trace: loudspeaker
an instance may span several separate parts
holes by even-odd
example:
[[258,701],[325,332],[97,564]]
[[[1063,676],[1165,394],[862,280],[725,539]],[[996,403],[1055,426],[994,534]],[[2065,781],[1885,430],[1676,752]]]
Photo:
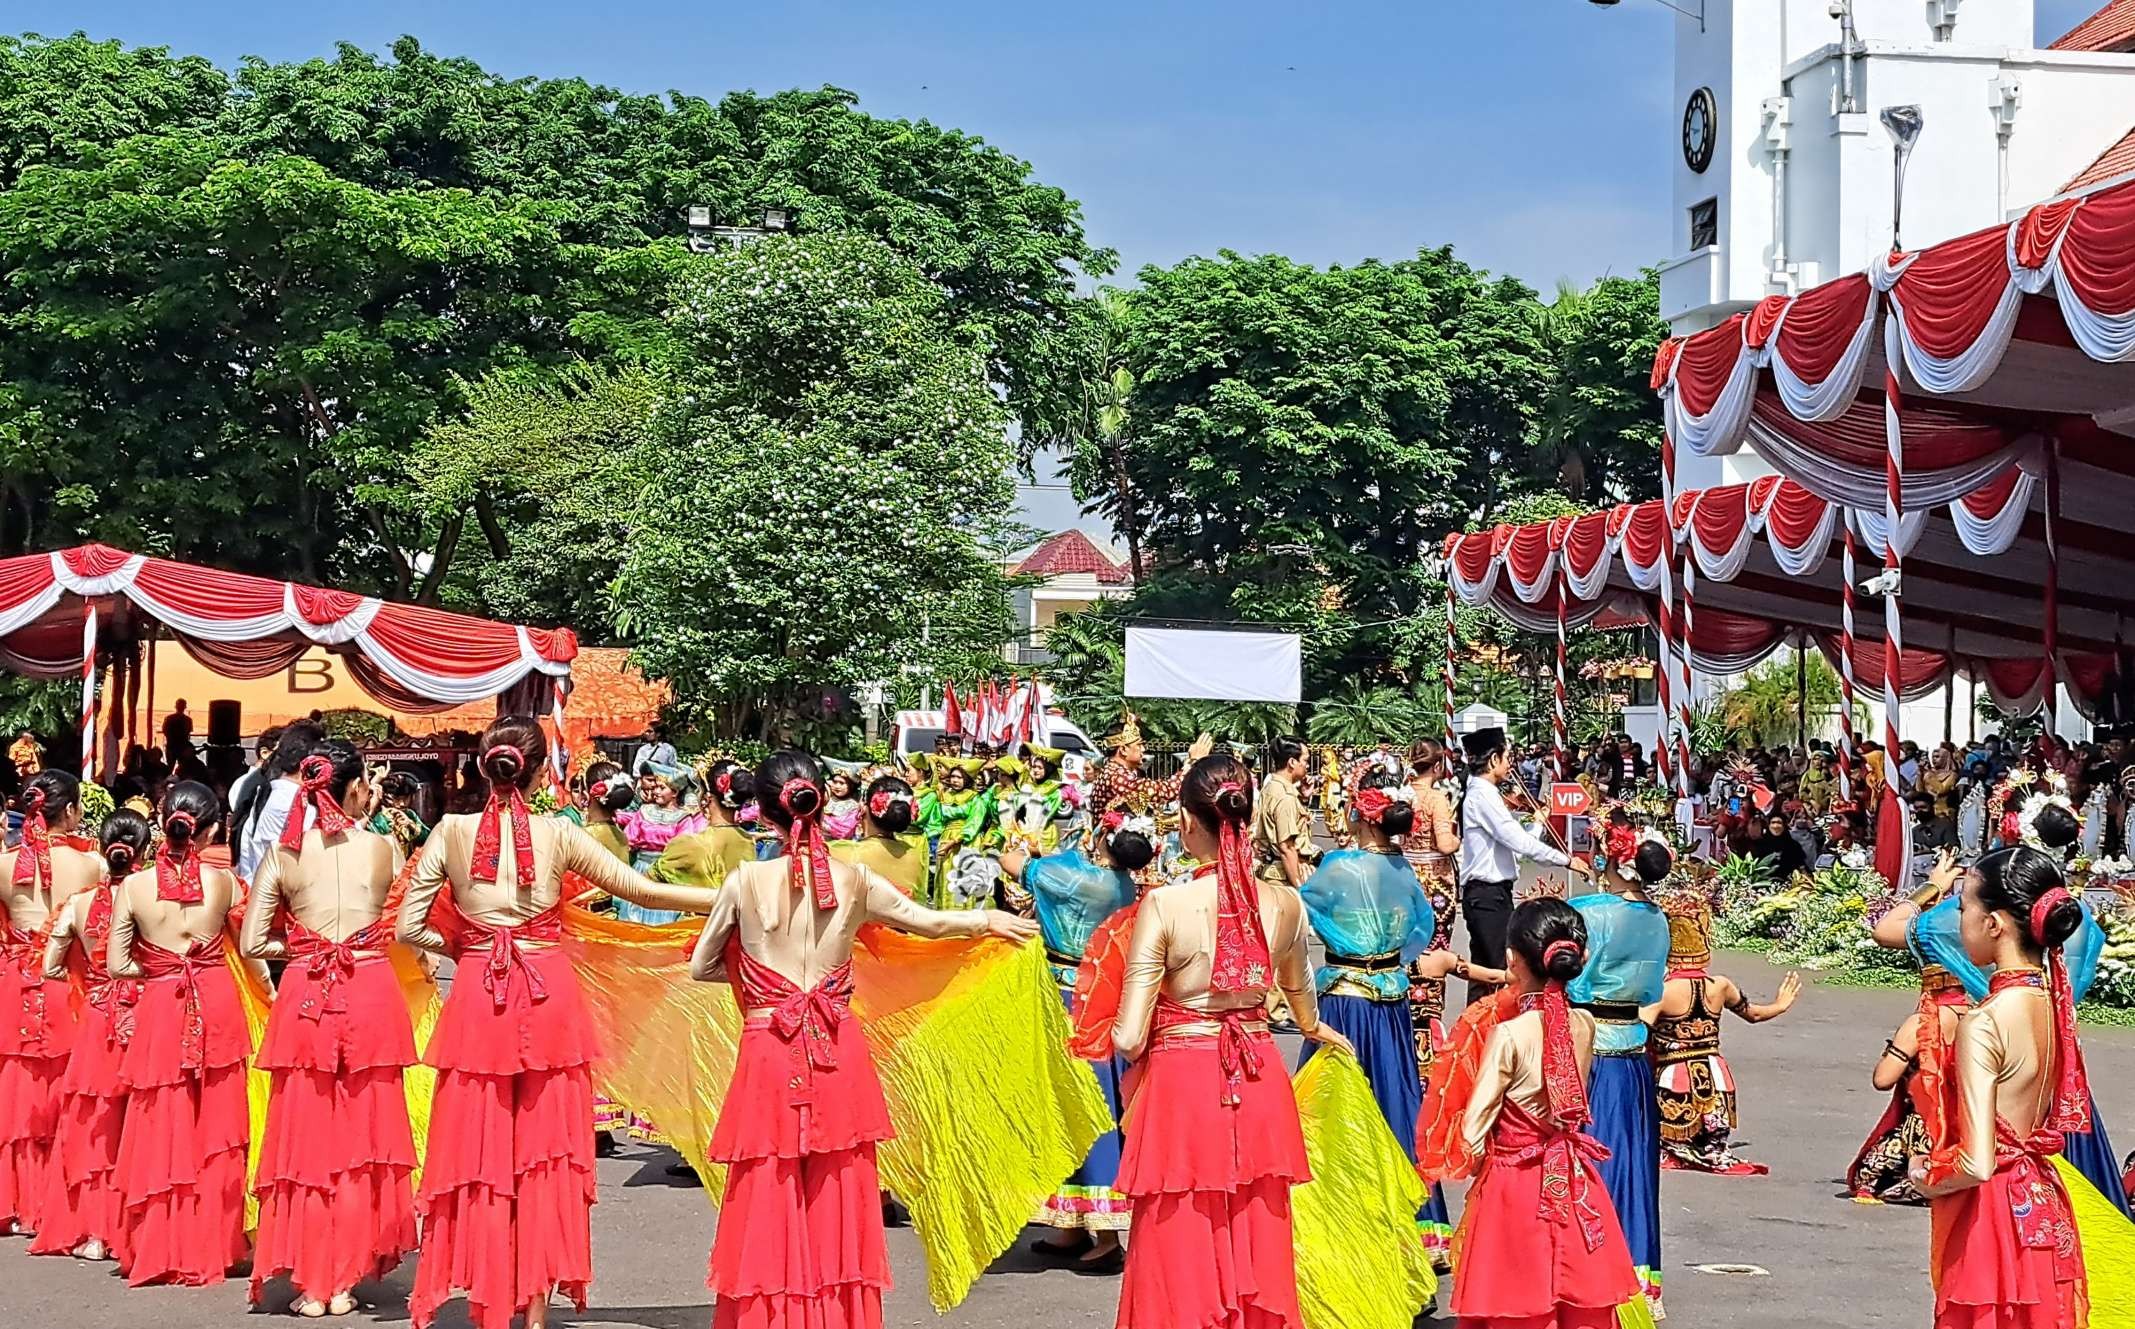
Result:
[[211,745],[234,746],[240,743],[241,715],[241,703],[235,699],[218,699],[210,701],[208,708],[208,729],[207,742]]

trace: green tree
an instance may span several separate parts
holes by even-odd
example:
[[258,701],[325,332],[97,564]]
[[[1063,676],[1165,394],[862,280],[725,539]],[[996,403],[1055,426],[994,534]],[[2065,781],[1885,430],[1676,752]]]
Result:
[[1541,397],[1528,469],[1531,479],[1588,506],[1658,497],[1662,422],[1650,382],[1651,366],[1667,328],[1659,316],[1658,275],[1650,270],[1637,279],[1606,277],[1586,291],[1560,285],[1555,301],[1541,311],[1541,325],[1550,356],[1550,370]]
[[[1839,713],[1842,694],[1841,679],[1820,653],[1811,653],[1798,676],[1796,660],[1791,655],[1770,659],[1745,675],[1719,698],[1719,711],[1729,739],[1762,746],[1793,745],[1801,728],[1805,703],[1808,728],[1813,734],[1825,719]],[[1866,730],[1866,709],[1857,704],[1856,733]]]
[[841,700],[855,684],[968,677],[997,668],[1010,628],[994,538],[1011,530],[1007,414],[987,374],[984,347],[941,316],[946,294],[909,261],[865,236],[773,237],[742,249],[680,260],[670,274],[668,310],[641,330],[637,364],[503,370],[469,386],[467,417],[432,428],[414,459],[423,501],[447,512],[486,496],[496,511],[561,543],[556,549],[525,539],[485,569],[544,603],[568,596],[589,622],[611,618],[648,674],[671,681],[686,713],[721,738],[810,740],[851,728]]
[[229,96],[229,79],[203,57],[175,57],[161,47],[129,48],[116,41],[95,41],[79,33],[61,38],[0,36],[0,191],[12,187],[26,168],[42,163],[70,164],[92,148],[106,147],[131,136],[177,128],[204,128],[216,120]]

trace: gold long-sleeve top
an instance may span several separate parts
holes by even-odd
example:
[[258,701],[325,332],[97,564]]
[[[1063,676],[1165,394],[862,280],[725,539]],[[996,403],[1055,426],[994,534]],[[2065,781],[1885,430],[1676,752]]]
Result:
[[[1486,1045],[1461,1126],[1469,1155],[1481,1158],[1505,1102],[1510,1100],[1540,1120],[1548,1120],[1549,1106],[1543,1073],[1544,1021],[1541,1011],[1526,1011],[1497,1025]],[[1583,1080],[1591,1064],[1596,1025],[1591,1013],[1576,1009],[1570,1012],[1572,1040]]]
[[564,874],[576,873],[595,887],[648,908],[702,913],[708,910],[715,894],[711,889],[661,884],[648,879],[621,862],[576,825],[556,818],[536,817],[530,823],[535,880],[519,883],[512,828],[508,818],[503,820],[497,880],[476,883],[470,873],[479,815],[446,816],[428,839],[397,917],[399,939],[431,951],[445,951],[445,937],[429,924],[429,915],[440,892],[450,885],[456,907],[470,922],[483,927],[518,927],[559,904]]
[[[1130,941],[1114,1035],[1114,1048],[1126,1059],[1139,1059],[1147,1046],[1158,1000],[1161,995],[1190,1010],[1216,1012],[1264,1007],[1269,987],[1219,994],[1210,990],[1218,917],[1217,878],[1212,873],[1151,891],[1140,903]],[[1272,986],[1281,990],[1300,1029],[1309,1034],[1318,1027],[1317,1000],[1307,948],[1310,931],[1300,896],[1295,890],[1254,881],[1272,965]],[[1220,1027],[1213,1021],[1179,1027],[1181,1035],[1214,1034]]]
[[2029,1136],[2040,1124],[2052,1086],[2053,1012],[2047,990],[2014,986],[1995,993],[1961,1018],[1952,1053],[1959,1097],[1958,1152],[1954,1175],[1935,1189],[1944,1194],[1985,1183],[1995,1172],[1996,1118],[2005,1119],[2019,1138]]
[[831,842],[830,851],[834,859],[872,869],[888,879],[908,896],[917,896],[924,885],[928,865],[926,843],[923,836],[909,835],[904,837],[868,836],[858,840]]
[[58,842],[56,835],[51,850],[52,881],[30,888],[20,888],[14,885],[15,864],[21,850],[0,853],[0,901],[4,901],[8,920],[21,931],[33,933],[43,928],[51,913],[75,895],[98,885],[109,871],[101,857]]
[[729,873],[716,895],[692,956],[691,977],[703,982],[724,979],[724,954],[730,938],[737,938],[745,953],[806,991],[850,959],[861,925],[873,922],[926,938],[971,937],[985,932],[988,915],[982,911],[938,912],[915,903],[883,876],[865,867],[833,861],[831,869],[836,909],[818,910],[813,890],[795,890],[789,875],[788,858],[745,864]]
[[226,869],[203,865],[201,872],[202,901],[194,905],[159,899],[154,867],[131,874],[115,889],[112,924],[107,946],[107,971],[115,978],[134,978],[143,974],[133,954],[136,937],[168,951],[183,954],[196,944],[207,942],[228,930],[230,912],[237,897],[237,879]]
[[287,958],[287,939],[274,931],[278,909],[286,903],[292,917],[305,928],[333,942],[345,941],[381,918],[403,859],[395,839],[363,829],[352,829],[328,840],[315,828],[306,831],[300,854],[293,855],[277,846],[264,856],[252,884],[239,936],[241,954],[258,960]]

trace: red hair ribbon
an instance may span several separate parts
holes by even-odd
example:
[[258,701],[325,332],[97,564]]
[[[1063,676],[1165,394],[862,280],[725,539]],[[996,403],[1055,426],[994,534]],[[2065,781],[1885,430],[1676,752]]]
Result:
[[[820,827],[821,791],[809,780],[796,778],[786,781],[779,793],[780,804],[792,817],[789,839],[789,877],[794,889],[805,890],[812,884],[816,908],[829,911],[837,907],[827,845]],[[815,806],[804,813],[795,807],[795,796],[803,790],[816,793]]]
[[[1236,993],[1268,988],[1272,978],[1270,953],[1259,908],[1258,889],[1251,872],[1244,825],[1225,814],[1219,818],[1219,847],[1216,867],[1218,912],[1210,988],[1215,993]],[[1219,806],[1223,796],[1242,790],[1237,782],[1224,782],[1218,789]]]
[[[470,869],[470,877],[477,882],[495,882],[498,877],[501,854],[501,821],[507,810],[510,816],[518,884],[521,889],[531,889],[536,879],[529,812],[522,790],[515,784],[501,790],[493,780],[489,796],[478,822]],[[507,754],[518,758],[520,772],[525,770],[525,756],[517,746],[499,744],[484,753],[482,765],[486,772],[490,756]]]
[[1376,824],[1394,801],[1384,788],[1364,788],[1357,792],[1353,805],[1363,822]]
[[[1589,1105],[1571,1034],[1569,1006],[1564,982],[1552,979],[1545,982],[1538,1001],[1543,1023],[1543,1079],[1552,1121],[1565,1130],[1576,1130],[1590,1120]],[[1576,943],[1561,938],[1545,948],[1542,959],[1545,970],[1556,955],[1568,952],[1575,956],[1581,951]]]
[[[191,814],[182,811],[172,813],[166,821],[166,832],[155,859],[157,898],[163,901],[184,904],[200,904],[203,899],[203,889],[201,859],[196,840],[197,823]],[[175,851],[169,830],[182,825],[187,829],[183,851]]]
[[327,756],[314,754],[304,758],[298,768],[299,781],[297,798],[290,811],[279,841],[280,846],[295,853],[300,851],[306,826],[305,805],[309,804],[315,815],[322,838],[342,834],[353,828],[354,822],[328,790],[333,774],[333,764]]
[[[2083,1132],[2090,1130],[2090,1095],[2087,1072],[2077,1032],[2073,991],[2060,946],[2048,948],[2045,958],[2048,989],[2053,1009],[2056,1082],[2043,1125],[2050,1130]],[[2031,916],[2033,938],[2040,938],[2045,921],[2055,907],[2074,898],[2065,888],[2056,886],[2041,894],[2033,905]]]
[[884,815],[893,804],[908,800],[908,796],[894,790],[884,789],[876,791],[870,798],[868,806],[871,814],[878,818]]
[[13,883],[17,886],[34,886],[41,882],[49,884],[52,880],[51,849],[48,823],[44,814],[45,792],[40,788],[32,788],[24,799],[25,814],[21,832],[21,843],[13,868]]

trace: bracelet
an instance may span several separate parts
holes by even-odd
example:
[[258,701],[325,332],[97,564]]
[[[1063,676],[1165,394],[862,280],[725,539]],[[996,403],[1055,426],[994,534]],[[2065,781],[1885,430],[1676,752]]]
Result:
[[1884,1055],[1897,1059],[1908,1065],[1912,1063],[1913,1057],[1905,1053],[1895,1044],[1894,1040],[1886,1040],[1884,1047]]
[[1924,911],[1939,901],[1943,894],[1943,888],[1931,880],[1909,894],[1908,899],[1917,908]]

